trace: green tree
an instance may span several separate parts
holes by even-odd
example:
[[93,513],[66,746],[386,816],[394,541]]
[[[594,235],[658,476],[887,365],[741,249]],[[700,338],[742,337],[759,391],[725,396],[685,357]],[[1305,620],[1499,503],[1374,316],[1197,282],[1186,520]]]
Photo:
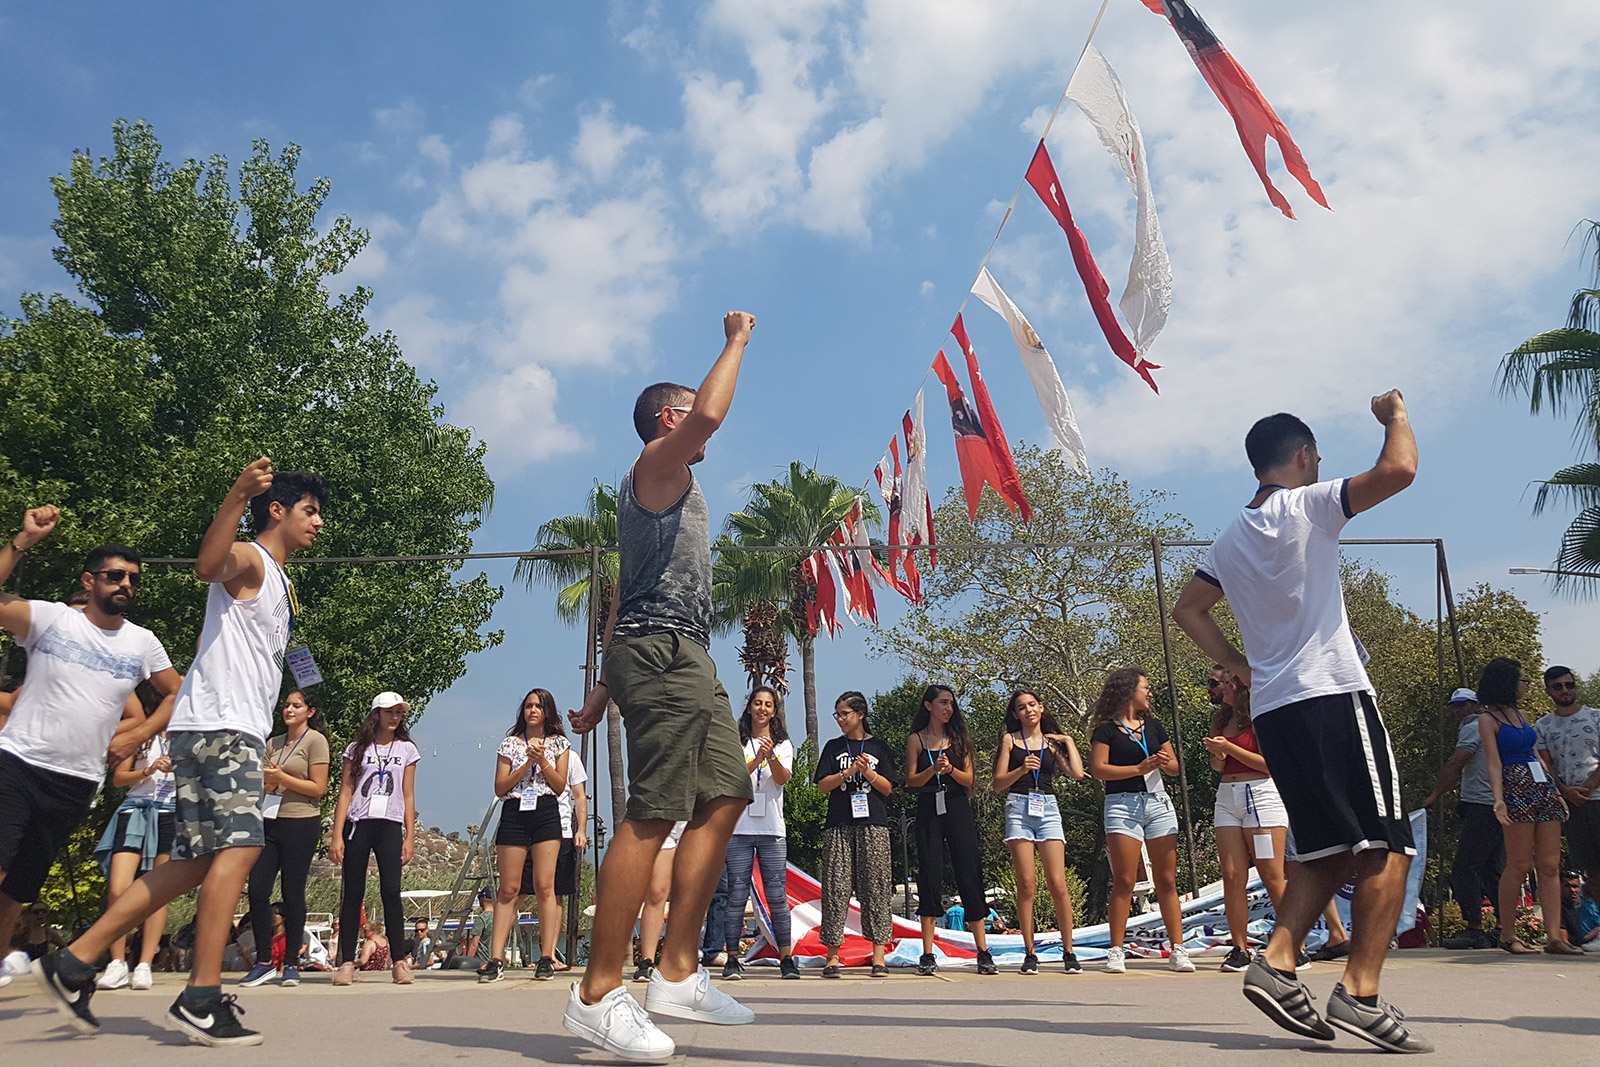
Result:
[[[1593,286],[1574,292],[1566,325],[1528,338],[1503,359],[1500,370],[1502,391],[1527,394],[1532,415],[1547,407],[1554,416],[1575,416],[1574,439],[1582,461],[1563,469],[1539,483],[1533,506],[1535,515],[1556,499],[1577,507],[1580,512],[1563,533],[1554,568],[1592,576],[1600,567],[1600,222],[1585,220],[1588,230],[1583,243],[1594,250]],[[1571,579],[1564,575],[1557,575],[1558,585]]]
[[[618,607],[619,565],[616,488],[597,481],[586,499],[585,511],[548,520],[539,529],[534,551],[569,553],[547,558],[518,560],[515,575],[531,589],[536,582],[558,589],[555,607],[557,618],[570,625],[586,625],[591,598],[599,615],[595,648],[588,650],[589,662],[599,662],[600,644],[611,630]],[[613,819],[620,819],[627,803],[619,709],[613,701],[607,709],[608,778],[611,786]],[[591,589],[592,552],[571,552],[575,549],[590,550],[599,548],[599,589]]]

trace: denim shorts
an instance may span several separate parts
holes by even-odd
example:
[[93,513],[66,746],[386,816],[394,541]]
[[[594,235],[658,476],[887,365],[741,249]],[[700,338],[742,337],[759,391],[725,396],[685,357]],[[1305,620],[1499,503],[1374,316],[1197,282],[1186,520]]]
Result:
[[1171,798],[1165,793],[1139,793],[1111,793],[1105,797],[1104,808],[1105,830],[1107,834],[1121,834],[1141,840],[1152,840],[1177,834],[1179,826]]
[[1004,831],[1004,841],[1018,840],[1031,842],[1064,841],[1063,825],[1056,796],[1052,793],[1045,794],[1044,815],[1031,817],[1028,813],[1028,795],[1008,793],[1005,798]]

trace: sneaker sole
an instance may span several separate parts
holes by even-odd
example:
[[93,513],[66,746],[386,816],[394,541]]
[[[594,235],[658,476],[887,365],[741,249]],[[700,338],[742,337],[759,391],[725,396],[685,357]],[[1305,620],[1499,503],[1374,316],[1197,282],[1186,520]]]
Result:
[[648,998],[644,1009],[652,1016],[658,1015],[682,1020],[728,1026],[748,1024],[754,1022],[754,1014],[750,1013],[746,1018],[729,1018],[698,1011],[694,1009],[674,1004],[650,1004]]
[[130,982],[127,978],[119,983],[111,985],[104,985],[96,982],[96,991],[112,991],[130,987]]
[[1326,1021],[1332,1026],[1344,1031],[1388,1052],[1407,1054],[1415,1054],[1434,1051],[1430,1049],[1414,1049],[1398,1046],[1382,1040],[1373,1035],[1358,1025],[1351,1023],[1330,1015]]
[[45,989],[52,1004],[75,1030],[86,1035],[96,1035],[100,1029],[78,1016],[64,996],[45,973],[40,962],[36,960],[31,963],[30,970],[33,975]]
[[1256,986],[1246,985],[1243,991],[1246,998],[1259,1009],[1272,1021],[1283,1029],[1300,1036],[1318,1040],[1329,1041],[1333,1040],[1333,1035],[1319,1033],[1296,1020],[1286,1011],[1268,991]]
[[242,1047],[263,1044],[264,1036],[258,1033],[232,1038],[218,1038],[178,1017],[173,1016],[170,1012],[164,1015],[163,1022],[170,1030],[183,1034],[196,1043],[209,1047]]
[[297,987],[301,982],[297,979],[292,980],[284,980],[279,983],[284,988],[292,988]]
[[563,1014],[563,1028],[568,1032],[622,1059],[633,1062],[652,1063],[668,1063],[676,1051],[675,1043],[666,1052],[655,1054],[625,1048],[606,1039],[601,1033],[574,1019],[569,1014]]
[[262,977],[253,981],[240,980],[239,985],[244,988],[255,988],[266,984],[279,976],[276,972],[270,972]]

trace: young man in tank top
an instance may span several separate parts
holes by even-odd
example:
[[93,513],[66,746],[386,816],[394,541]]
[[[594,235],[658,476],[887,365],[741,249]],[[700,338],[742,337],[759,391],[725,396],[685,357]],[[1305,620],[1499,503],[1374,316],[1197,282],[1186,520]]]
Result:
[[[161,729],[181,680],[153,632],[125,620],[142,572],[139,557],[130,547],[107,545],[90,552],[79,580],[88,598],[80,612],[72,606],[0,593],[0,624],[29,655],[26,680],[0,739],[0,953],[9,952],[13,930],[26,905],[36,901],[57,854],[87,815],[105,774],[108,749],[133,689],[146,677],[164,699],[156,714],[124,736],[122,744],[131,752]],[[61,511],[51,504],[27,511],[21,530],[0,547],[0,586],[8,579],[21,557],[55,528]]]
[[[260,1044],[262,1035],[239,1024],[232,997],[221,996],[221,966],[237,902],[265,838],[259,803],[263,789],[262,760],[282,679],[284,656],[298,607],[283,565],[293,553],[310,548],[322,526],[328,490],[321,476],[303,472],[274,473],[270,459],[262,457],[245,468],[230,489],[200,545],[195,574],[210,584],[199,649],[179,691],[168,730],[176,787],[176,831],[172,860],[141,877],[84,935],[41,961],[46,985],[78,1030],[95,1033],[100,1025],[88,1009],[94,978],[93,961],[155,909],[200,886],[192,966],[187,986],[167,1012],[165,1023],[199,1043],[216,1046]],[[258,537],[252,542],[237,541],[237,532],[247,509]]]
[[701,929],[738,817],[752,799],[751,784],[728,696],[718,680],[708,651],[711,621],[710,514],[690,466],[704,458],[705,444],[727,416],[754,317],[731,311],[724,319],[726,346],[698,391],[666,382],[650,386],[637,398],[632,419],[645,447],[620,486],[617,502],[620,552],[619,606],[603,657],[602,679],[570,721],[579,734],[595,728],[611,699],[622,709],[628,748],[628,803],[598,876],[595,918],[588,969],[570,993],[563,1024],[567,1030],[623,1058],[664,1062],[676,1049],[622,985],[622,970],[656,857],[676,821],[689,820],[676,851],[670,913],[660,962],[650,980],[644,1007],[653,1014],[720,1024],[750,1023],[755,1015],[711,984],[698,954]]
[[[1289,879],[1273,936],[1246,971],[1244,994],[1281,1027],[1302,1035],[1331,1041],[1335,1026],[1390,1051],[1431,1052],[1431,1044],[1409,1032],[1400,1015],[1378,999],[1380,971],[1396,926],[1414,846],[1393,754],[1343,602],[1338,536],[1348,520],[1404,490],[1416,476],[1417,449],[1401,394],[1392,390],[1371,400],[1371,411],[1385,429],[1385,443],[1373,468],[1348,479],[1318,481],[1320,459],[1312,431],[1293,415],[1275,414],[1257,422],[1246,437],[1246,452],[1260,484],[1251,502],[1221,533],[1174,609],[1173,618],[1206,653],[1250,686],[1255,734],[1288,812],[1300,866]],[[1355,880],[1351,951],[1343,977],[1329,998],[1325,1021],[1296,976],[1296,950],[1334,894],[1352,876]],[[1245,651],[1235,650],[1210,613],[1225,595],[1238,623]]]

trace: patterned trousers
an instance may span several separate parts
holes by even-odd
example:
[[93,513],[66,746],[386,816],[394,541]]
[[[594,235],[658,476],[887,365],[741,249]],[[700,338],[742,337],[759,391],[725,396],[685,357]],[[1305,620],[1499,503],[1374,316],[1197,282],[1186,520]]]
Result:
[[822,916],[821,941],[827,947],[836,948],[843,943],[850,898],[854,896],[860,904],[862,934],[873,945],[888,944],[893,938],[890,901],[893,885],[892,881],[890,836],[888,826],[853,825],[825,829],[822,880]]

